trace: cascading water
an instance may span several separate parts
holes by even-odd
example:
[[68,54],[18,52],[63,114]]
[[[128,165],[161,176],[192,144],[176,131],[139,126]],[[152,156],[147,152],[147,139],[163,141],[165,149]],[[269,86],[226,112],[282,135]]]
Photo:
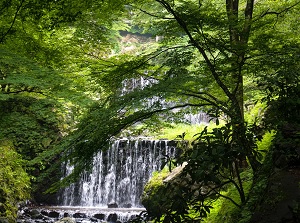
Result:
[[[162,140],[156,140],[142,139],[131,141],[127,139],[121,139],[115,141],[107,151],[101,151],[94,157],[93,164],[93,168],[91,172],[85,172],[77,183],[73,184],[64,190],[60,199],[60,203],[65,206],[82,206],[105,207],[110,204],[114,204],[120,208],[141,207],[140,198],[143,191],[143,187],[150,178],[153,172],[161,169],[162,163],[165,156],[175,157],[176,150],[175,148],[176,144],[174,141]],[[66,164],[66,174],[70,173],[72,167]]]

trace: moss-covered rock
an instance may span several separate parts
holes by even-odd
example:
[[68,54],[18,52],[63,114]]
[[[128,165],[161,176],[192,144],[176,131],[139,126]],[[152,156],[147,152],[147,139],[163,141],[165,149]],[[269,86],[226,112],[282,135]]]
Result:
[[143,204],[150,216],[156,217],[160,217],[166,213],[170,210],[172,205],[174,205],[173,202],[180,193],[180,188],[179,186],[182,180],[182,170],[186,164],[175,168],[170,172],[165,168],[160,172],[156,172],[147,184],[145,185],[141,200]]

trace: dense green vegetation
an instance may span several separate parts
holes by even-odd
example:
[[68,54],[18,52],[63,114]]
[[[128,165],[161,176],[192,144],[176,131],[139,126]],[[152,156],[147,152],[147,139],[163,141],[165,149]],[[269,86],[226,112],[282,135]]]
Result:
[[10,145],[0,141],[0,149],[1,147],[0,156],[1,156],[0,163],[0,178],[1,182],[0,195],[0,217],[7,217],[11,223],[16,218],[16,214],[18,206],[18,202],[22,201],[29,198],[30,192],[30,176],[26,173],[25,164],[20,155],[14,151],[14,148]]
[[[147,216],[153,220],[168,222],[192,222],[202,220],[210,213],[220,209],[219,214],[227,216],[222,207],[214,207],[223,199],[233,205],[232,213],[243,213],[235,218],[251,219],[256,196],[267,189],[267,183],[262,180],[276,166],[280,168],[298,164],[299,160],[300,103],[299,99],[300,41],[298,35],[300,28],[298,18],[300,2],[296,0],[283,1],[275,0],[191,0],[187,1],[151,0],[147,1],[133,0],[88,1],[6,0],[0,3],[0,141],[8,163],[0,166],[0,174],[10,167],[12,176],[19,167],[22,172],[19,179],[4,177],[15,185],[15,197],[1,185],[0,203],[1,215],[14,217],[16,209],[12,206],[28,197],[29,179],[24,170],[31,176],[33,198],[50,200],[49,195],[41,195],[45,190],[52,191],[76,179],[83,170],[90,167],[92,157],[98,150],[106,148],[111,137],[129,134],[152,135],[157,138],[176,137],[191,140],[190,144],[183,143],[183,155],[175,162],[179,165],[188,162],[182,173],[191,176],[176,188],[176,201],[181,200],[180,205],[176,205],[170,197],[166,210]],[[211,118],[213,123],[209,128],[179,124],[185,112],[197,113],[204,110]],[[64,159],[70,159],[75,165],[74,173],[61,182],[57,169]],[[132,81],[142,79],[146,84],[139,88],[132,88]],[[207,193],[198,193],[200,188],[208,188]],[[274,140],[270,143],[270,136],[268,132],[274,132]],[[54,185],[49,189],[49,179]],[[18,184],[19,180],[26,182],[22,185]]]

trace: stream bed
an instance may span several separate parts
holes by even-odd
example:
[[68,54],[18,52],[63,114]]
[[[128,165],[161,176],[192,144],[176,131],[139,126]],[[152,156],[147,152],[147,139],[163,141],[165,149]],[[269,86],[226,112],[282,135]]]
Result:
[[34,207],[26,207],[20,210],[18,215],[17,223],[52,223],[57,221],[60,219],[67,217],[73,218],[77,223],[102,222],[113,223],[125,223],[137,217],[137,216],[146,209],[142,208],[114,208],[92,207],[68,206],[38,206]]

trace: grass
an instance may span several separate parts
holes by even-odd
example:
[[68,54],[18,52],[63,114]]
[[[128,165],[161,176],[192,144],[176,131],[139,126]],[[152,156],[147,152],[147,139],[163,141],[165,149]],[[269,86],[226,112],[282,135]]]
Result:
[[185,134],[184,140],[192,141],[194,139],[193,136],[198,133],[200,133],[207,125],[209,130],[217,127],[216,124],[212,123],[206,124],[197,124],[193,125],[185,124],[172,124],[171,127],[165,127],[154,133],[153,134],[156,138],[160,139],[164,138],[163,139],[175,140],[174,139],[178,138],[179,135]]
[[[235,205],[229,200],[225,198],[221,197],[216,200],[212,202],[212,208],[208,217],[204,219],[204,223],[217,223],[221,222],[226,223],[239,222],[239,219],[241,219],[240,212],[241,214],[241,209]],[[241,176],[243,180],[243,185],[246,195],[249,191],[252,185],[252,173],[251,169],[248,169],[241,173]],[[236,188],[232,185],[230,186],[229,186],[227,190],[222,192],[222,194],[233,199],[236,202],[240,204],[240,199],[239,194]]]

